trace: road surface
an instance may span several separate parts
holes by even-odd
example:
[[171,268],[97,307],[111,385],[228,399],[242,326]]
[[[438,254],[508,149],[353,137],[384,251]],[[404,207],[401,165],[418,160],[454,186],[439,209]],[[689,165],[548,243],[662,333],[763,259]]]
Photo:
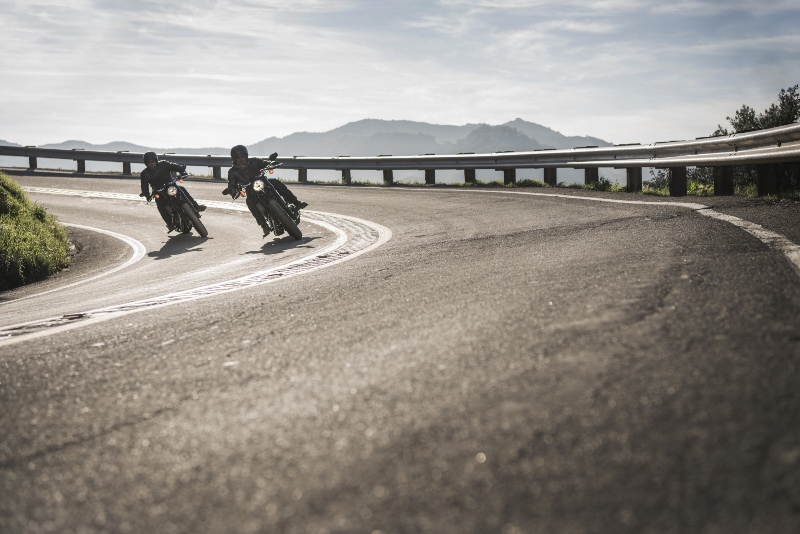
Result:
[[210,237],[168,235],[153,205],[137,200],[138,180],[42,175],[14,177],[69,228],[79,250],[73,267],[47,281],[0,294],[0,532],[458,533],[789,532],[800,530],[800,281],[798,204],[737,198],[669,199],[546,188],[509,190],[289,185],[309,207],[301,225],[304,240],[264,238],[249,213],[232,209],[219,183],[186,182],[194,198],[211,203],[203,216]]

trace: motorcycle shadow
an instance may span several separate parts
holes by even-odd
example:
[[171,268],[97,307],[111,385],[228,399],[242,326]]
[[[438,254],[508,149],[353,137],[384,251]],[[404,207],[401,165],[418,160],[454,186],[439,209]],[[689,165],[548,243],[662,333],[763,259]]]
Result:
[[180,234],[176,235],[169,235],[168,239],[160,249],[149,252],[147,255],[157,260],[169,258],[173,256],[189,252],[200,252],[204,249],[196,246],[202,244],[209,240],[209,237],[204,238],[193,234]]
[[300,241],[296,240],[290,236],[285,236],[280,238],[276,238],[263,244],[259,250],[246,251],[245,254],[280,254],[290,249],[303,248],[313,248],[313,241],[319,239],[319,237],[304,236]]

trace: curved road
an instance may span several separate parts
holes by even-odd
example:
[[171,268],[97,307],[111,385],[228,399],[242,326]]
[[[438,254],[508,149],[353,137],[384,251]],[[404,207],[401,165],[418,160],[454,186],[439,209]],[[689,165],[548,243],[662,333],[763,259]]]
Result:
[[[370,533],[459,532],[788,532],[800,530],[800,392],[797,375],[800,362],[800,211],[797,204],[735,198],[700,199],[709,209],[635,195],[570,192],[555,196],[449,189],[291,186],[310,205],[302,242],[262,237],[249,213],[211,206],[203,215],[210,237],[167,237],[154,207],[125,196],[137,194],[137,180],[34,176],[16,176],[36,200],[70,227],[79,250],[74,267],[48,281],[0,295],[0,427],[0,532],[365,532]],[[352,221],[348,242],[363,241],[360,256],[296,272],[168,303],[157,299],[295,266],[333,250],[344,239],[335,221]],[[64,328],[47,324],[14,340],[7,331],[12,326],[153,300],[157,303]],[[219,183],[187,182],[194,198],[224,202]],[[41,192],[37,188],[109,193],[95,197]]]

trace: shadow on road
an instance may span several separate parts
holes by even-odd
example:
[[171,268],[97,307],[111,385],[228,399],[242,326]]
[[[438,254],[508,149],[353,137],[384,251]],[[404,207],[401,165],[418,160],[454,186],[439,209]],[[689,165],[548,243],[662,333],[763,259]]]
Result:
[[179,234],[177,235],[170,235],[169,238],[159,250],[149,252],[147,255],[157,260],[164,259],[180,254],[188,252],[201,252],[204,248],[196,246],[203,243],[211,238],[204,238],[190,234]]
[[298,248],[313,248],[312,242],[320,237],[304,237],[299,241],[287,235],[281,238],[272,240],[263,244],[260,250],[257,250],[245,252],[245,254],[279,254],[284,252],[289,249]]

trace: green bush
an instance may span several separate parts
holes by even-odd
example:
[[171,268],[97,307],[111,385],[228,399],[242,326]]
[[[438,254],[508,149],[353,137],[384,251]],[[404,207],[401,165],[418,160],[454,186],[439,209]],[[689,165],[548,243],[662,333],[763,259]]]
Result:
[[546,185],[543,181],[531,179],[524,179],[516,182],[516,187],[546,187]]
[[68,238],[66,231],[46,210],[30,201],[19,185],[4,174],[0,173],[0,291],[9,289],[42,279],[69,265],[70,261]]

